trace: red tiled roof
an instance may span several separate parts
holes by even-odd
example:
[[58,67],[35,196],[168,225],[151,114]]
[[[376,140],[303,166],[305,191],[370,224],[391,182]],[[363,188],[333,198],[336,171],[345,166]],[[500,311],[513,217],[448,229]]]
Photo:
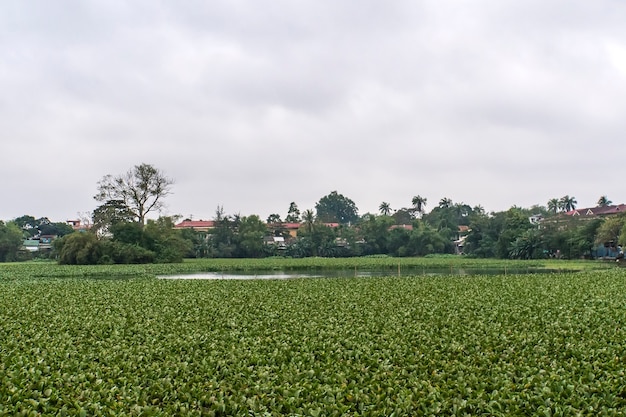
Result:
[[591,216],[608,215],[615,214],[626,213],[626,204],[621,204],[617,205],[601,206],[589,208],[582,208],[571,210],[563,214],[570,216]]
[[174,227],[177,228],[211,228],[215,226],[215,222],[213,221],[197,220],[185,220],[180,223],[175,225]]
[[[268,226],[275,227],[279,227],[285,229],[296,229],[296,230],[302,227],[303,227],[304,223],[274,223],[276,224],[271,224]],[[333,228],[339,227],[341,225],[338,223],[321,223],[325,226]]]

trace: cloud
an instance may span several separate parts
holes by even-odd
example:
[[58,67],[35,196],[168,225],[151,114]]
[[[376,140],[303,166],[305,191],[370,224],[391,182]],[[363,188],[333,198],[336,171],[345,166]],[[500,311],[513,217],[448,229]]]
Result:
[[31,0],[0,5],[0,129],[4,136],[0,157],[1,193],[10,197],[0,210],[0,218],[7,219],[27,213],[61,219],[94,208],[95,183],[104,175],[124,172],[136,163],[152,163],[176,179],[168,211],[210,218],[219,203],[228,211],[262,215],[285,212],[293,200],[304,210],[335,189],[355,201],[361,212],[375,211],[383,199],[396,208],[408,205],[417,193],[434,202],[443,197],[499,211],[514,205],[530,206],[566,194],[577,196],[580,205],[592,205],[604,193],[617,203],[624,200],[618,168],[621,162],[625,76],[626,37],[622,29],[626,7],[617,1],[498,2],[402,1],[387,4],[371,0],[327,4],[310,1],[279,1],[268,4],[249,1],[183,2],[65,1],[58,3]]

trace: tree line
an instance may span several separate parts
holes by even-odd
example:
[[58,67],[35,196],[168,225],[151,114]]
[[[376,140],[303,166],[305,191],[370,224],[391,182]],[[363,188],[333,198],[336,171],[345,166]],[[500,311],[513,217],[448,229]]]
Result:
[[[530,259],[549,257],[577,258],[594,256],[597,245],[617,246],[626,243],[626,217],[619,215],[604,219],[582,220],[562,213],[575,209],[578,201],[569,195],[549,200],[545,206],[537,205],[527,208],[514,206],[505,211],[488,213],[480,206],[472,206],[443,198],[428,212],[428,199],[416,194],[408,206],[393,210],[388,202],[382,202],[377,213],[360,214],[354,201],[334,190],[319,199],[314,209],[300,210],[295,202],[291,203],[284,218],[275,212],[264,221],[257,215],[243,216],[225,213],[222,206],[216,208],[213,228],[206,232],[173,228],[180,217],[159,217],[155,220],[147,220],[147,214],[159,211],[174,182],[161,171],[149,164],[141,164],[118,176],[107,175],[98,183],[95,198],[100,204],[91,215],[91,228],[85,232],[76,232],[68,225],[26,215],[0,225],[0,261],[24,260],[33,255],[20,250],[24,239],[48,234],[58,236],[51,252],[47,254],[64,264],[84,264],[178,262],[187,257],[258,257],[275,256],[304,257],[313,256],[338,257],[376,255],[405,256],[422,256],[434,254],[461,254],[472,257]],[[601,196],[597,204],[604,207],[613,203],[606,196]],[[296,238],[292,236],[288,224],[299,224]]]

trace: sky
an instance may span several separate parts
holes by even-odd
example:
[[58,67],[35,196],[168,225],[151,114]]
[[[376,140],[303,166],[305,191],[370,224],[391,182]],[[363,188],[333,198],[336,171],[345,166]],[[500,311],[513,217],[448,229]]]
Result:
[[88,216],[100,203],[94,200],[98,181],[108,174],[119,175],[144,162],[155,166],[175,182],[161,214],[212,220],[219,205],[228,214],[286,215],[292,201],[304,212],[333,190],[353,200],[361,213],[375,213],[384,200],[394,209],[409,207],[415,195],[427,198],[427,212],[443,198],[483,208],[488,212],[546,204],[549,199],[574,195],[580,208],[593,206],[602,194],[615,203],[626,203],[624,164],[626,123],[626,2],[619,0],[497,0],[342,0],[324,3],[318,0],[182,0],[177,2],[161,0],[24,0],[0,2],[0,220],[29,215],[59,221]]

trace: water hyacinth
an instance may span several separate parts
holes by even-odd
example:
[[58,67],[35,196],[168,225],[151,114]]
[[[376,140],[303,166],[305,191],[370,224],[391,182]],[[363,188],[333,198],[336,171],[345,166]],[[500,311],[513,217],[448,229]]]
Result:
[[150,271],[96,267],[68,277],[59,272],[46,275],[47,264],[0,268],[0,415],[331,415],[509,415],[532,414],[561,415],[621,415],[626,405],[625,377],[626,341],[626,272],[620,269],[529,275],[427,276],[247,281],[154,280]]

